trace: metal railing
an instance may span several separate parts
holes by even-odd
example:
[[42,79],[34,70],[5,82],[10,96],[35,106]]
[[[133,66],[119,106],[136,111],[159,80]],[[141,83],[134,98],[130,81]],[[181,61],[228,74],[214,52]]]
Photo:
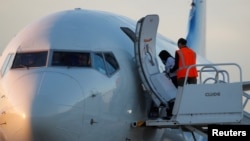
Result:
[[[223,66],[231,67],[235,67],[238,69],[239,73],[239,82],[242,82],[242,70],[240,66],[238,64],[234,63],[222,63],[218,64],[201,64],[191,65],[187,67],[187,69],[184,84],[186,84],[188,75],[191,68],[196,67],[198,72],[198,81],[196,81],[200,84],[204,84],[211,80],[215,83],[229,83],[230,81],[230,74],[228,70],[224,69],[223,70]],[[206,78],[203,78],[204,77]]]

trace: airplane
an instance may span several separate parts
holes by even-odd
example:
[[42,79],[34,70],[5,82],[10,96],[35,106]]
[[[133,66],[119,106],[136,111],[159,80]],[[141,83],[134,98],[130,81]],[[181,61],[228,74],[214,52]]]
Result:
[[[0,61],[1,74],[0,83],[0,141],[89,141],[96,140],[108,141],[112,140],[127,141],[150,141],[154,140],[161,141],[167,140],[176,141],[184,141],[192,137],[196,140],[208,140],[202,129],[194,128],[198,126],[202,127],[205,124],[223,123],[224,121],[229,123],[250,124],[250,116],[242,108],[242,97],[244,96],[246,106],[250,96],[243,92],[242,87],[247,91],[250,85],[248,82],[241,82],[241,68],[235,63],[226,63],[221,65],[232,65],[239,69],[239,82],[232,83],[219,77],[227,77],[227,71],[216,68],[221,64],[212,64],[202,56],[205,39],[204,29],[199,31],[197,27],[205,28],[201,18],[204,16],[205,0],[193,0],[191,12],[195,18],[191,19],[190,31],[187,37],[188,41],[197,53],[197,67],[202,67],[202,72],[216,71],[216,77],[205,76],[204,85],[189,85],[179,89],[174,88],[168,78],[164,76],[161,62],[157,54],[162,50],[167,50],[173,55],[177,48],[176,43],[157,33],[157,27],[159,23],[159,17],[153,13],[135,21],[127,17],[108,12],[83,9],[79,8],[56,12],[26,26],[11,40],[3,52]],[[226,99],[229,107],[217,109],[222,110],[215,114],[222,114],[213,118],[211,108],[208,108],[209,114],[204,111],[200,112],[210,117],[203,115],[194,119],[189,118],[193,112],[183,108],[191,103],[207,102],[203,97],[199,100],[185,99],[185,93],[190,87],[210,89],[215,87],[218,93],[206,92],[207,97],[212,97],[220,94],[222,98],[229,98],[223,95],[227,91],[221,90],[219,86],[232,89],[235,104],[231,104],[233,100]],[[162,118],[169,99],[177,94],[183,89],[183,97],[176,96],[176,103],[174,109],[174,116],[170,119]],[[231,109],[236,114],[228,115]],[[197,111],[207,109],[203,107]],[[191,113],[185,114],[185,110]],[[190,38],[199,40],[189,40]],[[195,22],[195,28],[192,27]],[[163,81],[167,83],[158,83]],[[216,104],[220,102],[215,100]]]

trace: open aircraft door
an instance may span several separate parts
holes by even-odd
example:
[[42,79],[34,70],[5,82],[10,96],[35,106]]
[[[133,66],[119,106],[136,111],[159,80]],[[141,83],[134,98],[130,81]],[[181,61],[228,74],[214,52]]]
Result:
[[137,23],[135,34],[136,38],[134,42],[135,44],[135,53],[137,65],[142,82],[144,89],[148,93],[151,95],[152,99],[157,106],[159,106],[163,104],[167,105],[167,102],[172,99],[176,97],[176,91],[177,91],[170,79],[165,76],[165,73],[161,73],[158,65],[157,58],[158,54],[156,52],[156,42],[157,30],[159,22],[159,16],[157,15],[147,15],[139,20]]

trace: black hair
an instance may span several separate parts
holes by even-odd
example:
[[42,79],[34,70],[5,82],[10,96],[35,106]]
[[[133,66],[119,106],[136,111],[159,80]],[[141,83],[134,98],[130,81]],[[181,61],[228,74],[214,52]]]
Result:
[[186,45],[187,43],[186,39],[182,38],[180,38],[177,43],[178,44]]
[[172,57],[170,53],[165,50],[163,50],[159,53],[159,58],[160,56],[161,60],[166,61],[168,57]]

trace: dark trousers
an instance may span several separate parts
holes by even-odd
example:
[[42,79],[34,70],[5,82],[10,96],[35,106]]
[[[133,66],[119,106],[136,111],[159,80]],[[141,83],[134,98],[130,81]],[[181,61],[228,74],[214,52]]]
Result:
[[173,100],[168,101],[168,108],[166,109],[167,115],[167,117],[171,117],[172,115],[172,113],[175,101],[175,98],[171,99]]
[[177,88],[178,87],[177,76],[172,76],[174,77],[170,77],[172,81],[172,82],[175,86]]
[[[195,77],[188,77],[187,80],[187,84],[197,84],[197,78]],[[180,78],[177,80],[178,86],[183,86],[184,85],[185,77],[181,78]]]

